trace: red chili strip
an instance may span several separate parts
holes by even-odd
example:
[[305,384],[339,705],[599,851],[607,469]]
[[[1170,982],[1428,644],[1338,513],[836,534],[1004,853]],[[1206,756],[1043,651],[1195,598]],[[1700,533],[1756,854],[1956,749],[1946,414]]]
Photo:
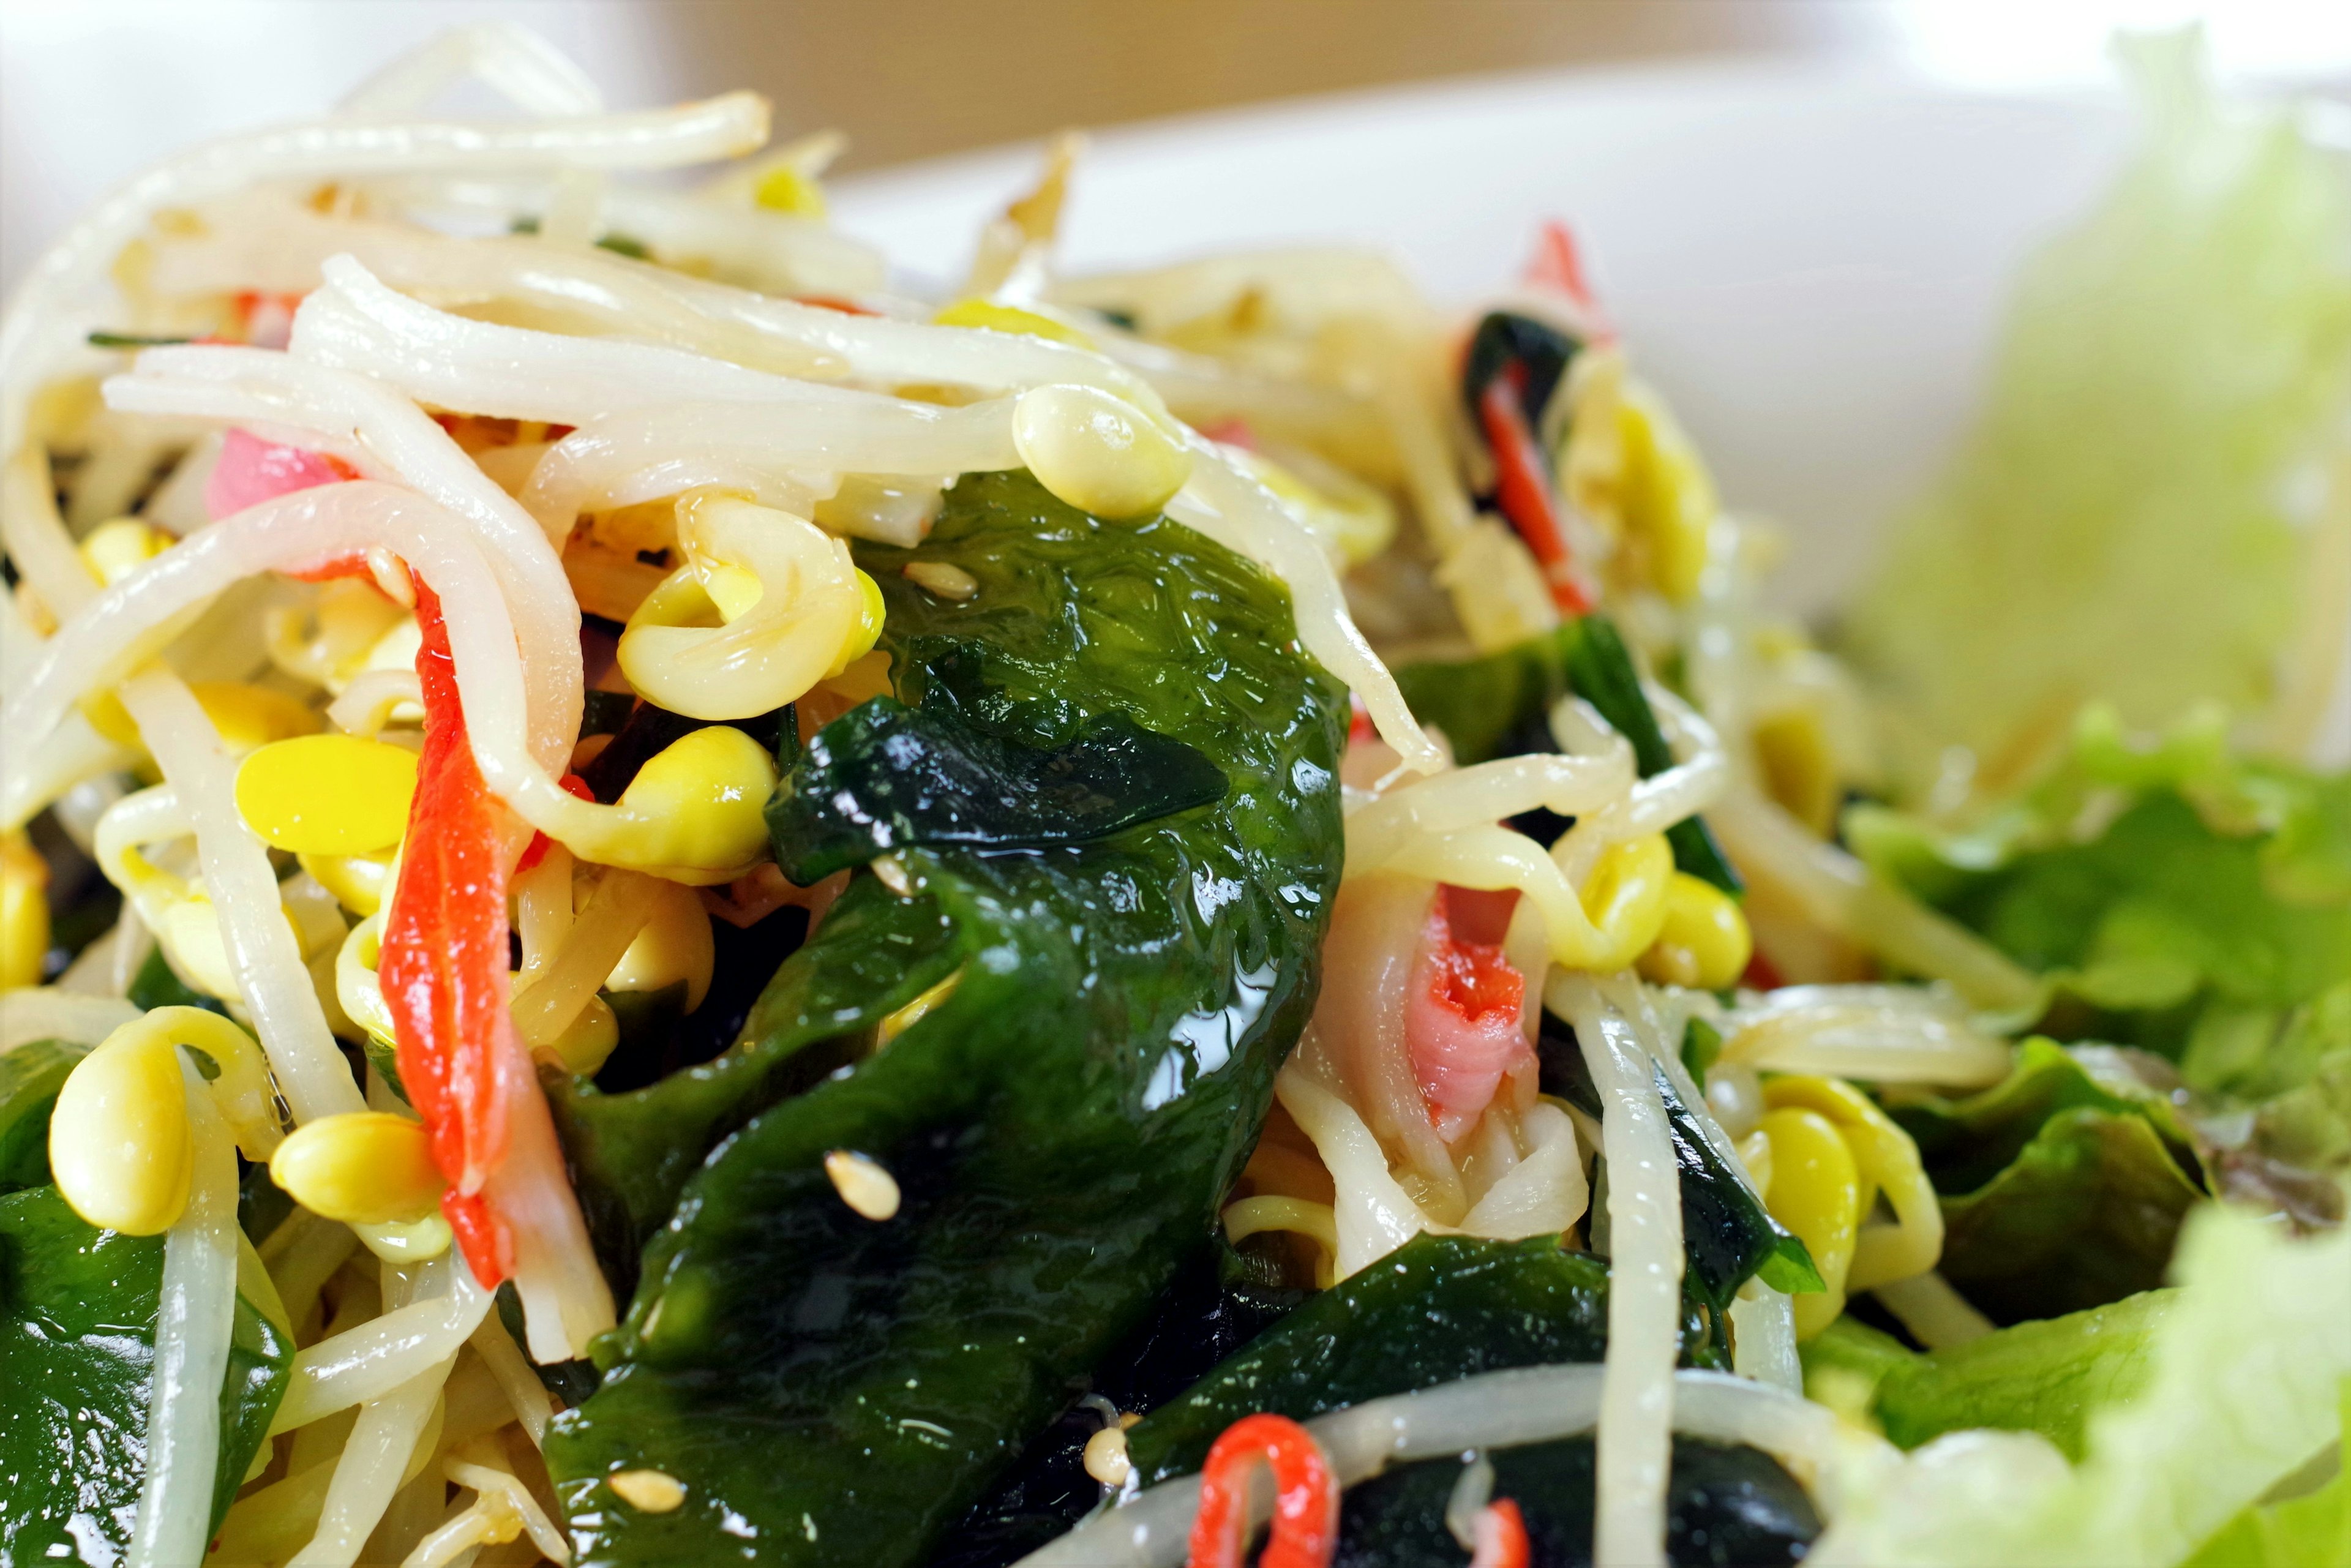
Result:
[[1189,1537],[1186,1568],[1240,1568],[1244,1559],[1249,1478],[1260,1461],[1271,1469],[1278,1491],[1269,1543],[1257,1568],[1328,1568],[1336,1546],[1341,1490],[1324,1451],[1310,1433],[1288,1417],[1260,1413],[1237,1420],[1217,1437],[1202,1469],[1200,1503]]
[[1480,1511],[1475,1525],[1475,1551],[1468,1568],[1528,1568],[1531,1555],[1529,1538],[1519,1506],[1512,1500],[1501,1499],[1490,1502]]
[[[543,832],[535,832],[516,867],[516,875],[534,870],[543,861],[553,841]],[[559,781],[559,787],[574,797],[592,803],[596,799],[592,789],[581,776],[576,773],[567,773]]]
[[424,738],[401,871],[385,918],[378,973],[393,1027],[402,1079],[426,1127],[436,1164],[453,1184],[443,1208],[478,1281],[490,1287],[507,1274],[512,1249],[499,1221],[479,1197],[483,1184],[505,1156],[508,1119],[496,1063],[509,1043],[507,888],[497,815],[470,747],[447,632],[437,596],[421,580],[417,585],[417,617],[423,638],[416,660],[424,712]]
[[1592,601],[1573,568],[1543,458],[1526,417],[1519,388],[1510,375],[1497,375],[1479,393],[1479,409],[1483,432],[1498,465],[1497,500],[1503,513],[1541,565],[1553,601],[1563,612],[1581,615],[1592,609]]
[[1613,341],[1616,335],[1593,293],[1573,232],[1558,220],[1548,220],[1539,229],[1536,252],[1522,275],[1525,283],[1533,288],[1559,293],[1575,307],[1598,342]]

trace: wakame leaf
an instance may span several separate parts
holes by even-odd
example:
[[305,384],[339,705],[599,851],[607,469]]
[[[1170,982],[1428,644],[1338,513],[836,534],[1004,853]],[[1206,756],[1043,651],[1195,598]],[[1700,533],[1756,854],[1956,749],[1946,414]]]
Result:
[[[144,1472],[144,1439],[165,1245],[163,1237],[133,1238],[93,1228],[73,1213],[51,1185],[0,1197],[0,1389],[8,1390],[7,1419],[0,1424],[0,1563],[116,1561],[126,1545]],[[216,1529],[262,1441],[291,1374],[293,1339],[243,1292],[238,1295],[225,1383],[211,1524]]]
[[[1302,1420],[1345,1406],[1512,1367],[1602,1360],[1607,1338],[1607,1262],[1560,1248],[1554,1237],[1507,1241],[1425,1234],[1292,1312],[1178,1396],[1149,1411],[1129,1433],[1128,1451],[1144,1486],[1198,1469],[1216,1437],[1240,1416],[1266,1410]],[[1773,1459],[1752,1449],[1677,1439],[1669,1492],[1676,1563],[1721,1563],[1793,1560],[1821,1527],[1801,1488]],[[1446,1508],[1462,1467],[1450,1458],[1396,1467],[1344,1494],[1337,1563],[1364,1568],[1458,1567],[1462,1551],[1445,1528]],[[1593,1521],[1593,1449],[1589,1437],[1494,1450],[1495,1494],[1517,1500],[1541,1562],[1585,1560]],[[1682,1364],[1720,1368],[1726,1361],[1697,1300],[1689,1298],[1681,1332]]]
[[[1775,1459],[1760,1450],[1676,1436],[1666,1488],[1666,1560],[1683,1568],[1741,1568],[1750,1564],[1797,1562],[1822,1531],[1822,1521],[1802,1485]],[[1395,1466],[1343,1494],[1339,1538],[1332,1568],[1461,1568],[1464,1550],[1448,1529],[1447,1509],[1464,1471],[1459,1459],[1449,1457]],[[1516,1501],[1528,1539],[1530,1562],[1541,1564],[1589,1563],[1595,1524],[1596,1447],[1589,1436],[1492,1450],[1493,1496]]]
[[[1298,653],[1289,600],[1279,583],[1241,558],[1167,520],[1112,524],[1071,510],[1019,474],[967,476],[950,487],[935,528],[916,549],[858,547],[888,609],[882,640],[899,710],[1049,753],[1117,714],[1208,759],[1222,797],[1084,840],[1006,844],[952,838],[893,847],[904,891],[860,873],[770,982],[735,1047],[641,1089],[604,1094],[575,1082],[556,1095],[567,1147],[603,1249],[641,1245],[641,1278],[623,1322],[594,1347],[602,1385],[549,1431],[545,1449],[581,1564],[736,1563],[750,1539],[765,1562],[891,1568],[927,1561],[1153,1312],[1162,1291],[1214,1233],[1217,1206],[1258,1134],[1277,1071],[1311,1011],[1322,937],[1344,854],[1335,766],[1347,719],[1343,690]],[[828,1154],[857,1151],[891,1173],[899,1199],[886,1221],[850,1209],[825,1173]],[[632,1509],[604,1478],[638,1466],[661,1469],[686,1486],[685,1505],[657,1516]],[[934,599],[903,573],[915,560],[952,563],[977,585],[967,601]],[[879,1019],[952,977],[925,1015],[876,1049]]]
[[[1563,1250],[1552,1236],[1508,1242],[1424,1233],[1377,1263],[1318,1294],[1258,1337],[1185,1393],[1146,1415],[1129,1433],[1128,1453],[1144,1485],[1197,1470],[1217,1435],[1241,1416],[1265,1410],[1302,1420],[1343,1406],[1510,1367],[1603,1360],[1606,1347],[1608,1262],[1586,1253]],[[1693,1301],[1681,1330],[1683,1364],[1713,1367],[1722,1361]]]
[[805,886],[837,870],[908,847],[1035,848],[1086,842],[1224,798],[1224,774],[1198,748],[1144,728],[1121,712],[1103,713],[1088,721],[1075,737],[1053,747],[1031,747],[985,733],[951,707],[910,708],[890,697],[875,697],[812,737],[768,805],[768,821],[780,865],[790,879]]
[[47,1186],[51,1180],[47,1146],[51,1111],[67,1077],[89,1048],[57,1040],[30,1040],[0,1055],[0,1194],[28,1187]]

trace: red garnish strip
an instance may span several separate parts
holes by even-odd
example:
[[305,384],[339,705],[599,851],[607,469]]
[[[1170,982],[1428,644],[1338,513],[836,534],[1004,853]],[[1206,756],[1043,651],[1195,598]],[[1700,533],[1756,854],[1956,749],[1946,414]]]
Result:
[[508,1005],[509,946],[506,872],[497,812],[470,747],[446,628],[436,595],[420,580],[416,617],[423,638],[416,660],[424,712],[424,739],[398,882],[386,913],[377,972],[394,1028],[397,1062],[407,1092],[427,1131],[435,1163],[453,1184],[444,1198],[444,1212],[477,1280],[492,1288],[511,1271],[511,1239],[481,1196],[484,1184],[507,1154],[507,1109],[497,1061],[515,1047]]
[[1593,601],[1573,564],[1543,456],[1529,424],[1518,384],[1507,371],[1490,381],[1479,395],[1479,421],[1497,465],[1497,503],[1541,568],[1552,600],[1563,612],[1581,615],[1592,608]]
[[1189,1537],[1186,1568],[1240,1568],[1245,1553],[1250,1476],[1260,1462],[1270,1468],[1278,1492],[1269,1544],[1258,1561],[1258,1568],[1328,1568],[1336,1546],[1341,1490],[1324,1451],[1305,1427],[1284,1416],[1261,1413],[1238,1419],[1217,1437],[1202,1469],[1199,1505]]
[[1589,283],[1573,231],[1555,218],[1545,222],[1539,230],[1536,251],[1522,277],[1530,287],[1559,294],[1574,306],[1593,329],[1595,340],[1606,342],[1616,335],[1603,315]]
[[1529,1568],[1531,1547],[1520,1511],[1514,1500],[1502,1499],[1491,1501],[1480,1511],[1475,1525],[1475,1550],[1468,1568]]

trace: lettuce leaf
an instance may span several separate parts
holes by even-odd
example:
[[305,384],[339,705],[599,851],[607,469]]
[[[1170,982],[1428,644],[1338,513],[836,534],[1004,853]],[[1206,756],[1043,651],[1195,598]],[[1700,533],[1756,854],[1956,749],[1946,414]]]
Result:
[[2351,184],[2283,112],[2225,108],[2214,100],[2199,37],[2186,32],[2129,41],[2129,64],[2147,112],[2143,149],[2102,204],[2027,263],[1996,359],[1987,404],[1942,480],[1892,531],[1879,574],[1847,622],[1846,651],[1878,685],[1907,776],[1921,784],[1937,777],[1949,746],[1970,747],[1987,783],[2033,756],[2085,700],[2106,699],[2135,727],[2159,727],[2202,700],[2250,715],[2275,695],[2279,655],[2297,638],[2303,570],[2314,530],[2297,525],[2286,479],[2333,443],[2351,384]]
[[2172,1290],[2153,1290],[2093,1310],[2013,1325],[1958,1346],[1922,1354],[1847,1315],[1800,1347],[1809,1392],[1832,1406],[1857,1396],[1889,1440],[1913,1449],[1948,1432],[1981,1428],[2034,1432],[2047,1438],[2072,1460],[2083,1458],[2092,1413],[2140,1393],[2149,1379],[2154,1333],[2177,1297]]
[[1842,1507],[1806,1562],[1815,1568],[2036,1564],[2041,1568],[2170,1568],[2318,1455],[2340,1432],[2339,1390],[2351,1371],[2351,1230],[2338,1228],[2307,1239],[2229,1206],[2204,1205],[2189,1217],[2174,1265],[2178,1289],[2152,1332],[2147,1380],[2137,1394],[2091,1412],[2079,1464],[2040,1433],[1972,1430],[1941,1436],[1897,1462],[1855,1465],[1836,1479]]
[[1891,1113],[1911,1135],[1941,1198],[1947,1230],[1940,1268],[1946,1279],[1997,1322],[2082,1312],[2152,1289],[2161,1283],[2181,1218],[2199,1198],[2198,1141],[2160,1082],[2170,1075],[2168,1064],[2136,1052],[2095,1046],[2063,1049],[2044,1037],[2024,1041],[2009,1078],[1978,1093],[1954,1098],[1928,1094],[1892,1105]]
[[[2351,1484],[2339,1450],[2331,1479],[2314,1490],[2245,1510],[2189,1559],[2184,1568],[2351,1568]],[[2351,1380],[2344,1382],[2342,1396],[2344,1437],[2351,1439]]]

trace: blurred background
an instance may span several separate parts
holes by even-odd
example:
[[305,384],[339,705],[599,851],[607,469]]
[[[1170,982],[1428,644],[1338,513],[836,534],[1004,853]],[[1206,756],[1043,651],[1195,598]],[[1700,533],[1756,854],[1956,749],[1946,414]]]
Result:
[[458,21],[510,18],[539,28],[581,60],[622,107],[750,86],[772,97],[780,134],[832,125],[851,133],[844,170],[864,170],[1035,136],[1069,125],[1106,126],[1208,109],[1480,73],[1581,67],[1771,60],[2008,88],[2080,84],[2102,76],[2104,41],[2115,25],[2158,25],[2204,12],[2221,69],[2239,76],[2339,80],[2351,71],[2351,4],[2335,0],[0,0],[0,287],[9,284],[78,205],[166,152],[235,128],[316,113],[384,58]]

